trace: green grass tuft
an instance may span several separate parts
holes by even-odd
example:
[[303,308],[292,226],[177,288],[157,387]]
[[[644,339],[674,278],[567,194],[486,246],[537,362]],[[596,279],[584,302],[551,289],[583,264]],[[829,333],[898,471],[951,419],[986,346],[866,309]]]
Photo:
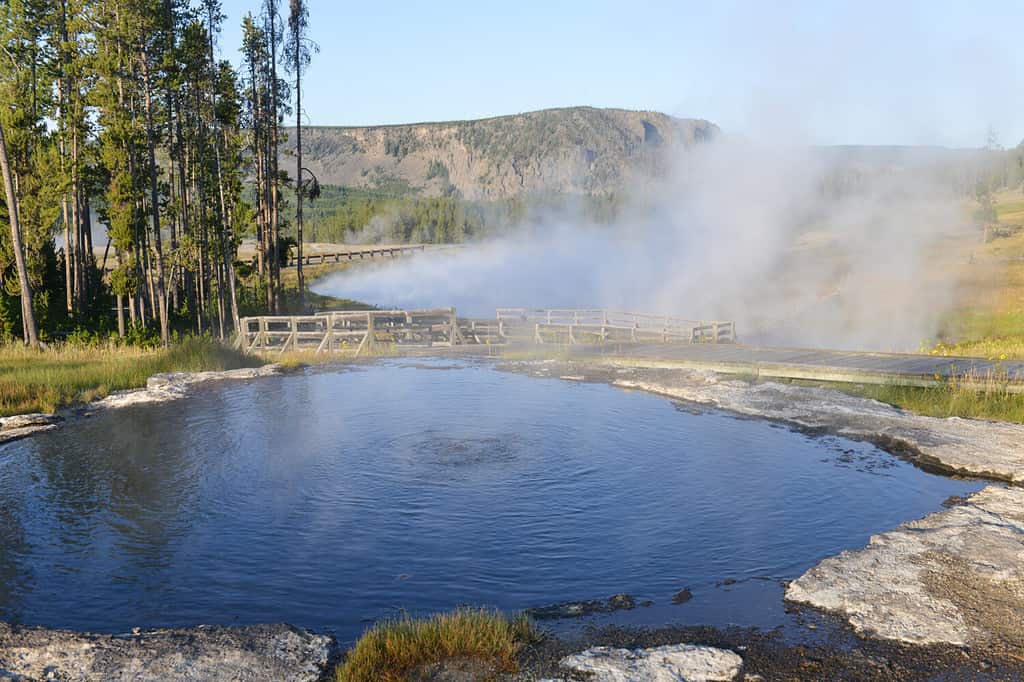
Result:
[[526,616],[511,618],[493,610],[461,608],[453,612],[424,619],[403,618],[379,623],[363,635],[336,671],[336,682],[403,682],[421,667],[452,661],[471,660],[485,665],[496,673],[511,673],[517,670],[517,655],[525,644],[536,639],[536,631]]
[[144,387],[150,376],[161,372],[221,370],[258,366],[262,361],[233,350],[208,337],[190,337],[166,349],[144,349],[133,347],[62,344],[46,350],[33,350],[20,345],[0,346],[0,416],[38,412],[53,412],[60,408],[101,398],[116,390]]

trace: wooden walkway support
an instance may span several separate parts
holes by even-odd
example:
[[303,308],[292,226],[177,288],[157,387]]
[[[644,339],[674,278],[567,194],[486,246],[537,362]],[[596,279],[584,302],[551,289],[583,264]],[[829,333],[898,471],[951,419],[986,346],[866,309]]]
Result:
[[[302,316],[266,316],[241,318],[235,347],[246,352],[304,350],[316,352],[354,351],[356,355],[370,351],[379,344],[428,347],[490,342],[489,328],[458,320],[454,307],[422,310],[385,310],[328,312]],[[460,325],[465,325],[469,336],[468,342]]]
[[530,339],[535,343],[558,343],[570,345],[613,342],[647,342],[701,344],[737,343],[735,322],[692,320],[668,316],[603,309],[545,309],[501,308],[496,313],[501,336],[512,338]]
[[[315,265],[347,261],[369,259],[384,257],[396,257],[412,253],[426,251],[426,245],[402,245],[400,246],[357,248],[326,253],[314,253],[304,254],[302,258],[303,265]],[[290,257],[287,267],[296,267],[298,263],[298,258]]]
[[495,320],[471,320],[458,318],[454,307],[422,310],[384,310],[329,312],[300,316],[271,316],[247,317],[240,320],[236,347],[246,352],[305,350],[317,352],[353,351],[358,355],[382,344],[409,347],[438,347],[462,345],[496,345],[510,342],[582,344],[659,342],[664,343],[706,344],[736,343],[735,326],[733,322],[684,320],[680,318],[599,309],[587,310],[550,310],[498,309]]

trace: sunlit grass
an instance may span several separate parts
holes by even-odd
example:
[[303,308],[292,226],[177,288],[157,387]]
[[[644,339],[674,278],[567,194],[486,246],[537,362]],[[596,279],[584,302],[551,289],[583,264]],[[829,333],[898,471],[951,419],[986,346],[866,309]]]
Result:
[[949,347],[951,355],[956,355],[982,357],[992,360],[1019,360],[1024,359],[1024,334],[1017,336],[995,337],[987,337],[976,340],[960,342]]
[[1014,224],[1024,223],[1024,198],[1021,197],[1018,191],[1010,195],[1003,194],[998,197],[994,207],[999,221],[1003,223]]
[[458,660],[472,660],[482,663],[495,673],[512,673],[517,671],[517,655],[523,646],[537,637],[532,623],[524,616],[510,618],[498,612],[485,609],[462,608],[453,612],[424,619],[403,618],[379,623],[363,635],[336,671],[336,682],[401,682],[409,679],[413,673],[424,666]]
[[44,350],[34,350],[18,345],[0,346],[0,416],[38,412],[52,412],[61,407],[102,398],[113,391],[145,386],[149,377],[160,372],[222,370],[263,364],[259,358],[246,356],[211,339],[191,337],[166,349],[144,349],[133,347],[60,345]]
[[1024,423],[1024,393],[1015,393],[1010,390],[1012,386],[1002,369],[988,374],[966,374],[945,379],[938,379],[934,385],[925,387],[912,386],[895,383],[881,384],[862,384],[805,380],[787,380],[790,384],[825,388],[879,401],[917,414],[942,418],[957,417]]
[[[976,356],[993,359],[1024,359],[1024,231],[973,246],[969,264],[965,265],[959,276],[959,299],[957,307],[945,316],[940,328],[941,343],[927,343],[922,350],[931,354]],[[996,198],[995,209],[1001,225],[1024,224],[1024,197],[1018,191],[1000,193]]]
[[998,362],[1010,360],[1024,359],[1024,332],[1015,334],[1018,321],[1024,325],[1024,312],[1017,316],[1006,316],[1001,319],[979,316],[977,322],[972,323],[976,329],[984,329],[990,332],[966,336],[966,340],[954,343],[937,342],[933,344],[922,343],[918,353],[946,357],[966,356],[982,358]]
[[850,394],[873,399],[919,414],[943,418],[960,417],[1024,423],[1024,394],[1008,392],[1005,384],[995,383],[979,386],[957,380],[932,387],[918,387],[890,385],[834,384],[828,386]]

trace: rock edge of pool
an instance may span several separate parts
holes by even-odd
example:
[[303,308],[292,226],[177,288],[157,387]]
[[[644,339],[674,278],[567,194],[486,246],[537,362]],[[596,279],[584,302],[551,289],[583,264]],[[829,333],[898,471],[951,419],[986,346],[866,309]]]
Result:
[[[991,421],[922,417],[873,401],[826,389],[733,380],[710,372],[620,365],[608,358],[581,362],[538,360],[499,363],[500,369],[562,379],[603,382],[744,415],[783,422],[808,431],[867,441],[930,470],[1011,483],[989,486],[947,508],[872,537],[867,546],[824,559],[787,586],[785,597],[791,608],[840,619],[859,637],[854,648],[847,642],[787,643],[775,633],[748,628],[591,628],[572,640],[548,636],[522,651],[520,673],[498,679],[575,679],[588,672],[600,679],[651,679],[654,662],[684,679],[772,679],[788,677],[918,679],[941,673],[978,679],[1000,679],[1024,673],[1024,487],[1024,426]],[[325,680],[343,654],[334,638],[284,624],[229,627],[216,625],[104,635],[0,623],[0,680],[182,679]],[[186,397],[193,385],[214,380],[253,379],[282,373],[279,365],[253,369],[153,376],[144,389],[118,393],[67,414],[73,416],[98,410]],[[55,415],[27,415],[0,419],[0,443],[60,427],[67,413]],[[423,671],[423,679],[475,679],[494,675],[468,662],[454,662]]]

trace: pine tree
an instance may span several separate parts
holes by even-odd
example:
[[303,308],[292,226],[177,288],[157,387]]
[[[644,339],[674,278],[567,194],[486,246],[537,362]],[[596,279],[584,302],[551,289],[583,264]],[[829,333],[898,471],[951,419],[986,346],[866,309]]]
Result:
[[[0,109],[0,125],[3,129],[2,162],[5,204],[11,239],[9,244],[0,244],[0,268],[5,274],[0,299],[18,296],[18,310],[5,303],[0,310],[0,323],[4,335],[19,335],[34,346],[38,341],[37,308],[49,309],[50,292],[42,286],[47,279],[47,268],[53,261],[52,223],[56,217],[52,209],[54,196],[52,141],[47,132],[46,119],[52,115],[50,90],[47,83],[48,65],[51,55],[45,36],[47,3],[42,0],[23,0],[0,4],[0,40],[4,46],[0,56],[0,102],[7,104]],[[13,281],[6,277],[12,260],[16,277]]]
[[159,68],[165,47],[165,31],[174,30],[173,26],[167,24],[168,17],[162,4],[152,0],[144,1],[136,0],[127,4],[131,18],[129,39],[140,70],[142,97],[145,123],[149,193],[149,211],[152,222],[152,236],[155,260],[155,270],[153,274],[154,292],[159,318],[161,339],[164,346],[168,346],[170,341],[169,315],[166,291],[165,268],[161,231],[158,174],[156,158],[157,135],[154,92]]
[[18,204],[11,171],[8,159],[7,148],[3,132],[3,127],[0,123],[0,171],[3,177],[7,207],[8,218],[10,225],[12,237],[12,243],[20,287],[26,343],[34,347],[38,346],[38,331],[34,314],[32,289],[29,279],[22,248],[21,235],[18,212]]
[[305,292],[303,268],[303,200],[304,190],[302,156],[302,75],[310,63],[312,53],[318,51],[318,46],[307,37],[308,25],[308,9],[305,0],[290,0],[290,12],[288,22],[289,31],[285,49],[287,70],[295,76],[296,157],[296,175],[294,180],[296,192],[297,281],[300,308],[304,308],[304,296]]

